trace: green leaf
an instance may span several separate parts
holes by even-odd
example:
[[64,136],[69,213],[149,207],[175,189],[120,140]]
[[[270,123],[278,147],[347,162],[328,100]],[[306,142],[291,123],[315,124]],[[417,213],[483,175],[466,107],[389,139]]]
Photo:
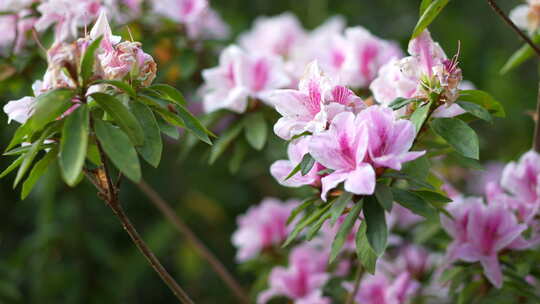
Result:
[[144,136],[144,145],[135,147],[139,153],[148,163],[154,167],[158,167],[161,159],[163,146],[159,126],[152,111],[144,104],[137,101],[131,100],[129,103],[129,108],[140,124],[143,130]]
[[174,139],[179,139],[180,135],[179,131],[176,126],[170,124],[166,121],[160,116],[155,117],[156,120],[158,125],[161,132],[162,133]]
[[134,145],[140,146],[144,144],[144,133],[142,128],[136,118],[121,101],[110,95],[102,93],[95,93],[90,95],[106,112],[111,117],[113,118],[115,122],[128,136]]
[[89,109],[87,105],[82,105],[68,116],[64,124],[60,145],[59,162],[62,176],[68,185],[73,187],[77,181],[83,168],[87,150],[89,129]]
[[397,110],[413,102],[418,102],[422,100],[412,98],[408,98],[398,97],[389,104],[388,107],[389,107],[393,110]]
[[312,156],[308,153],[306,153],[303,157],[300,163],[294,168],[293,169],[285,179],[285,181],[289,179],[294,176],[294,175],[300,171],[303,176],[307,174],[312,168],[315,162],[315,161]]
[[24,158],[21,164],[17,173],[15,181],[13,187],[15,188],[22,179],[31,166],[36,156],[39,151],[39,148],[47,137],[51,135],[53,127],[51,124],[47,129],[43,131],[41,135],[31,146],[30,150],[24,154]]
[[422,216],[429,219],[436,219],[438,214],[436,210],[432,207],[420,196],[412,192],[400,189],[395,188],[391,188],[392,193],[395,201],[397,202],[414,213]]
[[15,169],[19,167],[23,161],[25,157],[25,155],[21,155],[14,161],[1,173],[0,174],[0,178],[3,178]]
[[377,201],[376,196],[368,196],[364,198],[364,208],[363,206],[365,220],[367,224],[367,230],[366,232],[369,243],[378,256],[382,255],[387,245],[388,231],[387,224],[386,226],[385,212],[381,205]]
[[245,128],[245,136],[248,142],[253,148],[257,150],[261,150],[264,146],[267,140],[268,130],[266,122],[264,117],[261,112],[253,112],[255,113],[248,114],[244,120]]
[[[433,0],[424,10],[413,31],[411,39],[413,39],[420,35],[435,19],[449,2],[449,0]],[[422,3],[422,7],[426,3]]]
[[40,130],[50,122],[58,118],[73,105],[72,100],[75,93],[73,90],[65,89],[57,89],[38,96],[36,97],[35,110],[33,114],[25,124],[32,133]]
[[288,225],[295,219],[297,215],[303,211],[305,209],[313,204],[320,199],[317,197],[312,197],[314,198],[309,198],[293,209],[290,215],[287,220],[287,225]]
[[477,170],[482,170],[484,169],[481,163],[477,160],[470,158],[468,158],[462,155],[455,152],[450,152],[452,153],[447,154],[448,159],[456,163],[460,166],[462,167],[469,168]]
[[320,218],[331,206],[331,204],[327,203],[321,206],[320,206],[315,210],[311,213],[307,213],[302,220],[298,222],[293,230],[289,235],[287,239],[281,247],[285,247],[289,245],[298,235],[304,228],[312,224]]
[[120,129],[107,122],[97,119],[94,121],[95,125],[95,129],[97,137],[105,153],[116,167],[126,176],[133,181],[137,183],[141,180],[141,171],[137,153],[132,143],[127,135]]
[[[522,47],[515,52],[507,61],[499,73],[504,74],[515,68],[519,66],[529,59],[534,57],[535,53],[533,49],[526,43]],[[532,37],[532,41],[536,44],[540,43],[540,34],[537,34]]]
[[96,142],[93,140],[89,142],[87,151],[86,156],[87,154],[87,159],[94,164],[94,165],[99,166],[103,165]]
[[331,212],[331,216],[330,223],[332,226],[336,223],[339,217],[340,217],[347,206],[348,203],[350,203],[353,197],[353,193],[345,192],[332,202],[332,206],[330,212]]
[[103,36],[101,36],[95,40],[87,47],[85,52],[81,60],[80,71],[81,76],[83,85],[84,87],[88,83],[89,79],[92,75],[94,68],[95,52],[100,45],[103,38]]
[[420,3],[419,15],[422,16],[426,10],[433,1],[434,0],[422,0],[421,5]]
[[402,172],[386,172],[380,177],[383,178],[387,178],[402,179],[407,181],[412,187],[421,188],[431,189],[434,190],[435,188],[430,184],[426,182],[415,177],[409,175]]
[[418,158],[412,161],[405,163],[402,168],[401,173],[410,176],[415,179],[419,181],[425,181],[429,174],[431,167],[430,161],[426,155]]
[[21,199],[24,200],[29,194],[39,179],[47,170],[52,162],[56,159],[58,151],[56,148],[47,153],[42,159],[38,161],[30,172],[28,177],[23,184],[22,189],[21,195]]
[[237,123],[234,125],[230,126],[228,130],[227,130],[217,139],[212,147],[210,154],[209,163],[212,164],[215,162],[240,133],[242,131],[243,125],[242,123]]
[[456,103],[462,108],[471,114],[479,118],[488,122],[492,122],[493,120],[491,114],[486,109],[481,106],[477,104],[465,101],[457,101]]
[[375,195],[378,203],[386,210],[390,212],[392,208],[393,200],[393,198],[392,193],[390,187],[385,184],[381,183],[376,183]]
[[477,159],[479,158],[479,141],[476,132],[464,122],[455,118],[437,118],[432,121],[431,124],[433,131],[444,139],[459,153],[466,157]]
[[410,120],[413,124],[415,127],[416,133],[418,133],[422,127],[429,113],[429,110],[431,106],[431,102],[429,102],[417,108],[413,113],[410,118]]
[[[31,147],[32,146],[21,146],[4,153],[3,155],[6,156],[20,155],[25,153],[29,151]],[[57,144],[53,143],[46,144],[45,143],[40,146],[40,150],[51,148],[55,146]]]
[[369,274],[374,274],[375,272],[377,259],[378,257],[374,250],[370,247],[366,234],[367,226],[366,221],[362,221],[358,232],[356,236],[356,251],[359,261]]
[[350,232],[359,216],[362,209],[363,201],[358,201],[360,202],[356,202],[354,206],[346,217],[344,221],[340,227],[337,233],[333,242],[332,242],[330,258],[329,262],[331,263],[335,260],[344,244]]
[[169,85],[165,84],[156,84],[151,86],[148,88],[158,92],[165,98],[179,105],[183,106],[187,106],[187,103],[182,93],[175,88]]
[[496,117],[505,118],[505,112],[503,107],[501,103],[494,99],[489,93],[479,90],[461,90],[458,100],[465,101],[477,104],[481,106],[486,109]]
[[326,209],[325,213],[313,224],[310,227],[306,234],[306,241],[310,241],[315,237],[317,233],[321,228],[322,226],[331,215],[330,210]]
[[230,160],[229,163],[229,169],[232,173],[237,173],[241,166],[247,151],[247,145],[243,142],[245,141],[238,141],[235,143],[233,155]]
[[440,193],[432,191],[428,191],[422,190],[420,191],[415,191],[415,193],[421,196],[425,201],[430,202],[445,203],[449,203],[453,200]]
[[207,144],[212,145],[212,143],[208,135],[214,135],[209,130],[182,105],[177,105],[178,114],[184,122],[187,129],[195,135],[201,140]]
[[137,96],[136,92],[133,87],[129,84],[125,82],[117,80],[100,80],[93,83],[91,84],[106,84],[111,85],[122,91],[126,93],[130,96],[135,98]]

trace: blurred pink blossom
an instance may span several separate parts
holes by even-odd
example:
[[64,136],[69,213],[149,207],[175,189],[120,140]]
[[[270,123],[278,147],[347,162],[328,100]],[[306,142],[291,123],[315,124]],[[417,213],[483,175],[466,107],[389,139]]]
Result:
[[152,0],[152,7],[155,12],[182,24],[187,24],[193,22],[202,17],[209,4],[207,0]]
[[[395,279],[391,280],[383,274],[379,272],[374,275],[367,274],[361,281],[357,294],[355,295],[355,299],[358,303],[367,304],[400,304],[411,303],[412,298],[419,288],[420,284],[411,278],[410,273],[404,272],[396,277]],[[353,283],[344,283],[344,287],[350,292],[352,292],[354,288]]]

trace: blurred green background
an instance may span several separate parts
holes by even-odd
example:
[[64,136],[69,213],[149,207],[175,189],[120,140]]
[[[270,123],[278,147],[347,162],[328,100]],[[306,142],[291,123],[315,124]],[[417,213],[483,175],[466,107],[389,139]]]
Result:
[[[19,191],[11,189],[13,175],[0,181],[0,303],[174,303],[174,298],[136,250],[110,210],[96,196],[96,192],[87,181],[73,190],[61,183],[55,167],[41,181],[29,198],[20,202]],[[250,151],[239,172],[233,175],[229,172],[227,156],[210,168],[206,156],[207,148],[200,144],[184,161],[177,161],[181,148],[178,142],[168,139],[163,160],[158,170],[146,166],[143,171],[145,180],[159,191],[174,207],[180,216],[248,289],[254,277],[240,271],[234,261],[235,250],[229,240],[236,226],[236,217],[266,196],[285,198],[300,194],[279,186],[269,175],[269,165],[285,153],[284,145],[272,135],[270,147],[260,154]],[[461,66],[465,78],[471,81],[480,89],[490,92],[505,105],[507,119],[496,119],[494,124],[479,122],[474,125],[480,134],[482,159],[508,161],[529,149],[533,130],[533,121],[526,112],[535,108],[538,81],[536,60],[502,77],[498,72],[505,61],[521,44],[515,34],[501,22],[484,1],[457,1],[452,1],[431,27],[432,33],[449,55],[455,53],[459,39],[461,43]],[[212,4],[232,27],[234,36],[250,27],[253,20],[260,15],[272,15],[290,11],[298,16],[306,28],[314,28],[330,16],[338,14],[346,18],[349,26],[362,25],[381,37],[400,41],[404,49],[417,18],[419,1],[369,0],[213,0]],[[173,275],[198,303],[237,303],[230,292],[209,267],[133,185],[125,181],[120,198],[133,222]],[[0,83],[0,105],[29,94],[32,82],[42,76],[43,65],[32,65],[24,74]],[[0,141],[2,147],[6,145],[16,126],[0,123]],[[153,55],[153,43],[143,30],[141,37],[147,51]],[[515,0],[501,3],[506,12],[521,2]],[[12,158],[1,157],[0,168],[5,168]],[[191,85],[180,80],[174,85],[189,90]],[[8,118],[2,114],[2,123]]]

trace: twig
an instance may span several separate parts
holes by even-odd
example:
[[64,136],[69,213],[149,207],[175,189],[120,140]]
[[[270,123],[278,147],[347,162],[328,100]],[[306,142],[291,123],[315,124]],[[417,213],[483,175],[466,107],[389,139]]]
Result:
[[[98,196],[103,199],[120,221],[133,242],[149,263],[154,270],[167,285],[179,301],[184,304],[195,304],[183,289],[179,285],[163,266],[152,251],[141,237],[133,225],[124,211],[119,201],[119,191],[113,184],[107,165],[107,160],[103,150],[98,141],[98,148],[103,165],[103,167],[98,168],[96,173],[97,179],[89,176],[90,180],[99,190]],[[88,171],[84,171],[88,175],[90,175]],[[104,177],[105,181],[102,180]]]
[[528,44],[536,53],[539,57],[540,55],[540,49],[528,36],[524,34],[502,10],[496,3],[495,0],[487,0],[487,1],[492,8],[503,20],[506,23]]
[[202,257],[207,260],[210,265],[214,270],[233,292],[237,299],[242,303],[248,304],[250,301],[246,293],[241,286],[228,271],[225,267],[209,249],[204,245],[184,222],[178,217],[176,213],[164,199],[149,185],[145,181],[141,181],[138,185],[139,188],[162,213],[175,227],[180,233],[186,237],[188,241],[192,244]]
[[540,153],[540,82],[539,85],[539,90],[537,98],[537,103],[536,116],[535,127],[533,143],[533,149],[538,153]]
[[14,39],[13,41],[10,52],[10,55],[13,56],[17,50],[17,46],[19,38],[20,33],[19,32],[19,25],[18,27],[19,21],[19,15],[17,14],[14,15],[15,19],[14,18],[15,27],[14,25],[15,31]]
[[353,290],[348,296],[347,299],[346,304],[354,304],[355,302],[354,298],[358,292],[361,278],[362,278],[363,272],[362,266],[359,261],[358,263],[357,270],[355,277],[354,285]]

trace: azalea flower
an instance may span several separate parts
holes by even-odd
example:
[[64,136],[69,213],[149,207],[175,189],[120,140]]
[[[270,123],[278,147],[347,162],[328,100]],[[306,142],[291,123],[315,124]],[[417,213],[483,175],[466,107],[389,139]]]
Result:
[[287,226],[286,222],[293,208],[298,205],[297,201],[291,200],[284,203],[274,198],[266,198],[257,206],[253,206],[245,214],[237,218],[238,228],[234,233],[232,237],[232,242],[238,249],[237,260],[242,262],[250,259],[254,257],[266,248],[279,244],[284,241],[291,229]]
[[[364,304],[393,304],[410,303],[414,295],[420,287],[419,283],[412,279],[409,273],[405,272],[393,280],[391,280],[382,273],[377,273],[374,275],[367,275],[361,280],[359,290],[354,296],[356,302]],[[354,291],[354,285],[351,283],[344,283],[344,287],[350,292]]]
[[[388,105],[398,97],[407,98],[427,98],[429,91],[435,89],[442,89],[441,98],[442,104],[434,112],[433,117],[452,117],[466,112],[453,102],[458,99],[462,75],[458,65],[457,56],[449,60],[440,45],[432,40],[430,33],[426,30],[416,38],[410,41],[408,49],[410,56],[400,59],[393,59],[381,68],[376,79],[371,83],[370,88],[376,101],[384,105]],[[404,115],[405,107],[398,112]]]
[[242,113],[246,111],[249,98],[266,100],[269,92],[274,89],[286,87],[290,81],[288,77],[285,73],[282,61],[279,57],[264,55],[256,55],[248,53],[238,47],[233,45],[226,48],[220,55],[220,66],[202,71],[205,82],[205,93],[203,97],[205,112],[211,112],[220,109],[227,109],[238,113]]
[[512,21],[520,28],[529,31],[532,35],[540,26],[540,0],[527,0],[527,4],[522,4],[516,7],[510,12],[509,16]]
[[321,296],[320,288],[326,283],[329,278],[329,274],[325,272],[328,260],[328,256],[325,252],[308,245],[303,245],[294,248],[289,258],[289,268],[279,266],[274,268],[270,274],[269,279],[269,288],[258,295],[257,304],[265,304],[273,298],[277,296],[284,296],[294,301],[295,304],[321,303],[324,304],[329,303],[330,300]]
[[203,12],[202,16],[199,17],[186,24],[188,36],[192,39],[215,39],[222,40],[227,38],[230,34],[230,30],[229,26],[225,23],[219,14],[214,10],[209,8]]
[[37,18],[31,16],[31,11],[27,9],[23,9],[12,15],[8,15],[0,16],[0,30],[3,34],[0,37],[0,49],[4,54],[8,54],[8,50],[13,50],[14,54],[20,53],[27,41],[27,32],[32,29],[37,19]]
[[299,187],[305,185],[311,185],[315,187],[320,186],[321,175],[319,173],[320,171],[325,169],[321,164],[315,163],[309,172],[303,176],[300,171],[287,180],[287,177],[297,165],[301,162],[303,158],[308,152],[308,144],[310,140],[311,136],[303,136],[289,143],[287,151],[289,160],[279,160],[273,163],[270,168],[271,175],[275,178],[277,182],[284,186],[291,187]]
[[13,120],[21,124],[24,124],[32,114],[34,109],[35,102],[35,98],[30,96],[26,96],[18,100],[10,101],[3,107],[3,111],[8,115],[8,124]]
[[152,7],[155,12],[182,24],[187,24],[193,22],[202,17],[204,13],[208,8],[208,0],[152,0]]
[[356,112],[365,107],[363,101],[350,90],[342,86],[333,84],[333,80],[325,76],[315,61],[308,65],[303,78],[301,79],[297,90],[290,89],[278,90],[268,93],[267,99],[282,116],[274,126],[274,132],[281,138],[288,140],[294,136],[307,132],[317,133],[326,129],[328,123],[337,114],[344,111],[352,111]]
[[290,13],[284,13],[280,15],[271,17],[258,17],[255,21],[252,29],[249,31],[240,35],[239,42],[241,47],[252,52],[276,55],[284,57],[288,57],[295,46],[303,42],[306,34],[296,16]]

